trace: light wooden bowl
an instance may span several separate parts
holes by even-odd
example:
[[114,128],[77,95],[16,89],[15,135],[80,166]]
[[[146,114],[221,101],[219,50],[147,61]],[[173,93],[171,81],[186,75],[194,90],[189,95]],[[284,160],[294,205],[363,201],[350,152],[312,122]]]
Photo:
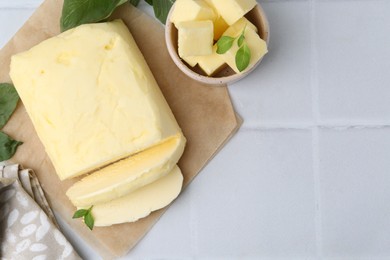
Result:
[[[191,78],[200,82],[211,85],[231,84],[243,78],[253,71],[260,63],[262,59],[260,60],[242,73],[238,74],[233,71],[229,66],[227,66],[216,74],[212,76],[207,76],[198,66],[192,67],[180,58],[178,54],[178,31],[174,24],[170,22],[170,17],[174,8],[174,5],[168,14],[165,29],[165,38],[168,51],[172,59],[181,71]],[[269,41],[269,24],[265,13],[260,4],[259,4],[244,16],[257,27],[260,36],[268,45]]]

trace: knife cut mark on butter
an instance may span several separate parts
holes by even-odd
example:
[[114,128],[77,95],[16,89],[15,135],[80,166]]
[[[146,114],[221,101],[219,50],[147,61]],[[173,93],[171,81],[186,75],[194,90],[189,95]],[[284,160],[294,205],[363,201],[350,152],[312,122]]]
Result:
[[10,75],[29,115],[39,137],[61,180],[89,174],[69,189],[67,195],[76,207],[93,206],[98,215],[97,224],[102,218],[104,226],[122,222],[99,214],[116,201],[124,201],[123,205],[115,209],[128,211],[128,196],[151,186],[159,190],[161,185],[153,185],[173,174],[177,180],[181,178],[180,186],[177,181],[172,184],[175,192],[155,190],[156,194],[165,192],[170,199],[158,199],[150,204],[149,210],[140,210],[144,213],[127,213],[124,222],[135,220],[169,204],[181,190],[182,176],[176,165],[184,151],[186,140],[139,49],[123,21],[117,20],[112,22],[82,25],[42,42],[29,50],[12,57]]

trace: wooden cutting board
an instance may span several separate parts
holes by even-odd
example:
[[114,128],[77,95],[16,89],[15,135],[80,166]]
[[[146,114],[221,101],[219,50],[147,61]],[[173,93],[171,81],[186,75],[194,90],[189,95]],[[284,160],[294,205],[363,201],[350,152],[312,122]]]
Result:
[[[121,17],[129,28],[142,52],[188,141],[185,152],[179,164],[184,176],[184,186],[187,186],[190,182],[233,134],[237,131],[241,121],[236,117],[226,86],[212,87],[203,85],[185,76],[172,62],[166,49],[164,38],[164,27],[154,19],[128,4],[126,4],[114,13],[112,19]],[[12,160],[36,171],[39,179],[54,210],[88,243],[98,251],[105,259],[124,255],[145,235],[166,209],[159,210],[147,217],[134,223],[121,224],[109,227],[95,228],[92,232],[80,221],[71,218],[75,209],[65,195],[66,190],[75,180],[60,182],[48,157],[21,102],[17,109],[3,130],[14,138],[25,143],[19,148]],[[0,82],[10,82],[9,73],[10,57],[14,54],[28,49],[40,42],[59,33],[59,21],[62,5],[62,0],[46,0],[0,52]]]

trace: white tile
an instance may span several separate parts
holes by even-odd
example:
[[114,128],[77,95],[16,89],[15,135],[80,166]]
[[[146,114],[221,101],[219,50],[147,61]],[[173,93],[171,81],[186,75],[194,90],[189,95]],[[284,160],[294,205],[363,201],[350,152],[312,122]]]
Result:
[[120,259],[146,259],[144,258],[153,259],[183,259],[188,256],[191,249],[190,222],[189,223],[190,215],[190,199],[188,190],[184,190],[182,194],[175,200],[164,214],[148,233],[146,235],[127,256]]
[[354,129],[341,131],[331,130],[321,130],[320,135],[320,171],[323,245],[323,251],[325,256],[348,257],[353,258],[358,257],[390,257],[390,174],[390,162],[389,158],[390,150],[390,128],[381,129]]
[[372,0],[370,1],[319,1],[316,7],[316,43],[318,54],[318,66],[320,113],[323,119],[361,120],[366,121],[390,120],[390,72],[390,17],[389,13],[390,7],[390,1],[384,0]]
[[242,131],[237,135],[191,184],[193,188],[192,192],[194,212],[196,224],[197,240],[194,246],[195,252],[199,252],[199,257],[230,257],[234,258],[253,257],[307,257],[315,255],[315,197],[311,160],[311,132],[300,130],[292,131],[276,130],[268,131]]
[[0,0],[0,8],[17,8],[21,9],[26,8],[36,8],[45,0]]
[[244,79],[230,86],[230,90],[236,107],[239,113],[243,116],[245,120],[244,124],[251,125],[261,123],[269,123],[310,121],[312,117],[311,102],[312,104],[310,80],[311,76],[310,61],[310,1],[304,1],[300,2],[292,1],[287,1],[283,2],[276,2],[262,3],[270,23],[270,41],[269,52],[265,57],[257,69]]
[[0,49],[8,42],[17,31],[25,22],[31,15],[34,11],[34,9],[0,9]]

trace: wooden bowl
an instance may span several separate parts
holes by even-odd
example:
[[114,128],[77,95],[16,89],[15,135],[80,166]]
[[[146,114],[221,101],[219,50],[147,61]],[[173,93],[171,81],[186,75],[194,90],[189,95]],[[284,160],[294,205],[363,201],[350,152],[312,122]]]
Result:
[[[227,66],[216,74],[212,76],[208,76],[200,69],[198,65],[194,67],[189,66],[186,62],[181,59],[178,54],[178,31],[174,24],[170,20],[174,6],[173,6],[168,14],[165,29],[165,38],[168,51],[172,59],[181,71],[191,78],[200,82],[211,85],[217,85],[233,83],[243,78],[253,71],[260,63],[262,59],[260,60],[242,73],[237,73]],[[257,27],[259,35],[268,45],[269,41],[269,24],[265,13],[259,3],[252,10],[244,16]]]

